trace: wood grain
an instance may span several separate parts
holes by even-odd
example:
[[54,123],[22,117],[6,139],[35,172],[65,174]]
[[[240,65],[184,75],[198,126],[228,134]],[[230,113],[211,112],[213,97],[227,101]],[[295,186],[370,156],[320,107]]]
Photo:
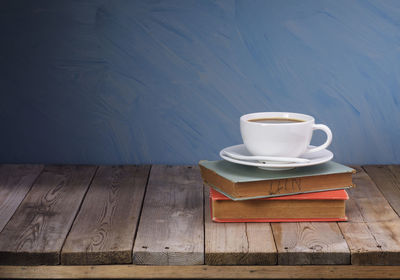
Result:
[[398,229],[399,220],[396,214],[371,179],[361,167],[355,166],[357,173],[353,176],[353,180],[357,188],[350,189],[349,194],[350,198],[347,206],[349,221],[346,223],[338,223],[341,230],[349,246],[351,253],[351,262],[355,265],[395,265],[399,264],[400,244],[396,241],[400,236]]
[[5,165],[0,165],[0,232],[2,231],[6,224],[14,213],[28,192],[36,178],[38,177],[43,168],[43,165],[14,165],[9,164]]
[[205,264],[214,265],[273,265],[277,263],[277,252],[270,224],[268,223],[216,223],[211,221],[209,194],[209,187],[205,186],[205,193],[204,197],[205,201]]
[[[105,263],[130,262],[152,264],[202,264],[204,255],[207,264],[259,264],[266,265],[275,263],[278,255],[278,264],[320,264],[347,263],[350,250],[352,265],[382,265],[380,270],[374,266],[374,271],[393,271],[385,265],[400,265],[400,219],[394,210],[399,196],[396,189],[398,166],[374,167],[371,175],[375,181],[360,167],[355,167],[358,172],[354,176],[355,188],[349,190],[350,200],[346,203],[349,222],[337,223],[272,223],[277,249],[274,245],[269,224],[255,223],[213,223],[210,218],[207,195],[203,196],[202,183],[197,168],[164,166],[155,166],[149,180],[149,186],[143,207],[143,211],[132,259],[131,251],[137,217],[140,193],[136,186],[144,184],[148,167],[131,166],[101,167],[96,174],[83,202],[83,198],[94,175],[96,166],[48,166],[41,172],[41,165],[26,165],[21,166],[5,165],[0,167],[0,197],[1,217],[11,216],[0,234],[0,264],[58,264],[62,245],[69,230],[71,230],[62,252],[63,262],[71,264],[88,263]],[[172,275],[174,270],[165,269],[163,274],[158,274],[144,268],[138,275]],[[205,236],[203,236],[203,202],[205,205]],[[63,275],[75,275],[72,271],[60,270]],[[253,268],[243,275],[250,276],[257,272]],[[124,272],[130,266],[119,266]],[[28,268],[15,273],[22,275]],[[342,234],[349,248],[343,244]],[[198,266],[206,268],[200,271],[209,271],[207,266]],[[1,269],[7,266],[1,266],[0,277],[4,275]],[[101,269],[97,266],[90,267],[94,270]],[[72,223],[80,206],[79,214]],[[205,256],[202,247],[205,243]],[[337,267],[330,266],[335,272]],[[106,266],[111,269],[118,266]],[[90,271],[83,267],[81,271]],[[26,273],[27,278],[34,277]]]
[[278,265],[294,265],[317,264],[350,264],[350,252],[346,242],[336,222],[303,222],[301,223],[273,223],[272,228],[278,252]]
[[375,183],[397,214],[400,215],[400,165],[391,165],[387,166],[377,165],[369,165],[367,166],[363,166],[364,169]]
[[367,224],[382,251],[381,260],[379,263],[383,265],[400,265],[400,221],[392,221],[388,222],[384,222],[368,223]]
[[166,166],[154,165],[151,170],[136,239],[133,252],[133,263],[138,264],[161,265],[181,265],[204,264],[204,239],[203,216],[203,187],[198,167],[186,166]]
[[65,244],[62,250],[61,259],[61,264],[109,264],[132,263],[132,251],[134,238],[142,204],[144,194],[150,167],[148,166],[100,166],[88,191],[79,213],[66,240]]
[[363,222],[343,222],[338,224],[345,238],[350,250],[351,254],[351,265],[383,265],[387,262],[384,258],[384,253],[381,247],[375,238],[374,234],[371,231],[367,224]]
[[358,204],[370,196],[371,194],[376,196],[378,194],[374,191],[374,187],[370,182],[368,177],[359,166],[352,166],[358,172],[352,177],[356,187],[352,189],[347,190],[349,194],[349,199],[346,203],[346,211],[348,218],[348,222],[339,222],[338,224],[349,247],[351,254],[351,263],[354,265],[383,265],[382,256],[382,251],[381,247],[377,242],[373,234],[365,222],[363,215],[363,213],[373,213],[375,212],[361,211]]
[[393,221],[389,222],[354,223],[342,223],[340,226],[352,253],[352,265],[400,265],[400,252],[399,247],[400,243],[399,239],[400,235],[400,221]]
[[305,266],[283,266],[279,265],[271,266],[209,266],[205,265],[185,266],[153,266],[131,265],[107,265],[85,266],[63,266],[0,266],[0,278],[57,279],[164,279],[394,279],[399,277],[400,273],[400,266],[367,266],[345,265],[328,266],[322,265],[313,266],[309,265]]
[[42,172],[13,216],[0,234],[0,264],[59,264],[59,256],[62,245],[70,228],[91,180],[96,170],[96,167],[90,166],[48,166]]
[[348,189],[348,193],[350,197],[354,200],[365,222],[377,222],[397,220],[398,218],[397,214],[395,213],[390,205],[375,184],[367,174],[362,168],[358,166],[353,166],[358,171],[353,177],[353,181],[357,187]]

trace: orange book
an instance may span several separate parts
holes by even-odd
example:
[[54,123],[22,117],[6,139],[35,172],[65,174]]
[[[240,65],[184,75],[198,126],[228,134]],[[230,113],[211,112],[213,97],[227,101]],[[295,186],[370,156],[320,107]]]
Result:
[[212,220],[216,222],[292,222],[315,221],[346,221],[345,208],[345,201],[349,199],[346,190],[338,190],[310,193],[299,194],[295,195],[248,200],[234,201],[210,187],[210,203]]

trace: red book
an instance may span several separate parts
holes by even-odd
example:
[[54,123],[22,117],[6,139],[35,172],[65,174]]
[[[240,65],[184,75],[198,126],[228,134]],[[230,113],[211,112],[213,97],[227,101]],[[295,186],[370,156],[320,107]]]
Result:
[[345,208],[345,201],[349,199],[346,190],[337,190],[275,197],[265,198],[251,200],[233,201],[210,187],[210,203],[212,220],[216,222],[294,222],[317,221],[346,221]]

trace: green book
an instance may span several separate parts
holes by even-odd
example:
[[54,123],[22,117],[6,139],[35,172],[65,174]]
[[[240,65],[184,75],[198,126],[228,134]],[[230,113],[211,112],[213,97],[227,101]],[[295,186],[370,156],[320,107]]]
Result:
[[343,189],[353,186],[352,181],[352,174],[356,172],[354,169],[332,161],[323,164],[292,169],[291,170],[275,171],[262,170],[256,167],[241,165],[222,160],[216,161],[208,161],[204,160],[199,162],[202,178],[205,183],[226,196],[233,200],[241,200],[299,194],[303,193],[323,191]]

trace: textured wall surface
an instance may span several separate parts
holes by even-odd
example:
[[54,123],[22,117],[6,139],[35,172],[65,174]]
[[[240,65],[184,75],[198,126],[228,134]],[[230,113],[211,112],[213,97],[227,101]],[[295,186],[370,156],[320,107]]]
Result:
[[[286,0],[266,1],[169,1],[9,1],[0,2],[0,162],[87,163],[107,164],[116,163],[195,163],[200,159],[217,159],[220,148],[240,143],[239,118],[242,114],[260,111],[293,111],[314,115],[317,121],[331,127],[335,136],[331,147],[337,161],[345,163],[400,163],[400,1],[290,1]],[[322,133],[316,135],[315,142],[323,142]]]

